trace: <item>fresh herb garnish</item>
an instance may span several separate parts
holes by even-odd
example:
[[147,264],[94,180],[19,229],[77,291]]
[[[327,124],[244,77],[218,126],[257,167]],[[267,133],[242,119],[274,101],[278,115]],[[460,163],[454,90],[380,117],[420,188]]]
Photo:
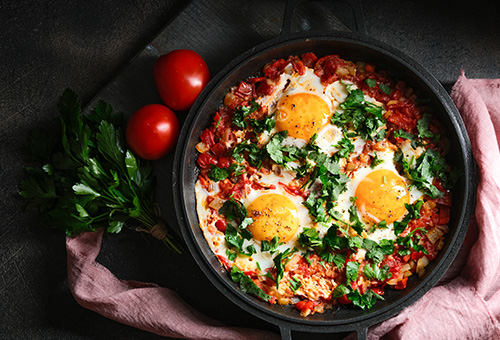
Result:
[[418,120],[417,127],[420,139],[421,138],[429,138],[433,140],[433,141],[437,141],[440,137],[440,134],[432,132],[429,127],[429,124],[432,118],[432,114],[425,113],[419,121]]
[[393,275],[390,271],[390,267],[386,264],[381,267],[380,268],[377,264],[373,263],[374,264],[366,264],[363,269],[363,274],[366,278],[371,280],[374,279],[376,280],[383,281],[388,278],[389,278]]
[[231,278],[234,282],[239,283],[240,289],[243,293],[251,294],[265,301],[270,301],[271,297],[255,284],[251,278],[244,274],[244,272],[239,269],[235,266],[233,266],[230,273]]
[[290,284],[290,287],[295,294],[300,287],[302,286],[301,282],[299,280],[296,276],[293,276],[289,279],[288,280]]
[[433,183],[434,179],[437,178],[441,180],[445,185],[453,185],[447,172],[448,166],[444,158],[439,155],[435,150],[429,148],[415,160],[411,159],[409,160],[405,158],[404,154],[400,151],[396,154],[394,160],[402,165],[404,171],[418,189],[423,190],[432,198],[437,198],[441,197],[445,194],[437,188]]
[[252,99],[249,106],[242,106],[237,109],[234,113],[233,119],[232,120],[233,124],[240,128],[244,129],[248,128],[248,123],[246,119],[247,116],[252,113],[259,109],[260,105],[253,99]]
[[396,239],[395,243],[400,246],[398,253],[403,256],[410,254],[412,250],[426,254],[429,253],[423,245],[419,243],[421,238],[416,232],[419,231],[423,234],[427,233],[426,229],[420,228],[416,228],[407,235],[403,237],[401,236]]
[[375,80],[370,78],[366,78],[364,81],[366,84],[367,85],[371,88],[376,86],[377,84]]
[[266,143],[265,149],[272,160],[278,164],[284,164],[285,162],[282,145],[283,140],[288,136],[288,131],[284,130],[273,135],[273,136],[267,144]]
[[276,236],[270,241],[265,240],[261,241],[261,250],[264,251],[269,251],[270,253],[274,253],[279,245],[284,244],[278,240],[280,240],[280,236]]
[[384,93],[389,95],[390,94],[392,93],[392,89],[386,84],[382,83],[381,82],[378,86],[380,90],[384,92]]
[[343,138],[334,146],[339,149],[338,151],[334,156],[336,161],[338,161],[342,158],[346,158],[347,159],[349,157],[350,153],[354,152],[355,148],[355,147],[350,138],[349,139],[345,132],[344,131],[343,136]]
[[391,255],[394,251],[394,245],[392,240],[383,239],[378,243],[375,241],[368,239],[364,239],[362,247],[367,250],[365,257],[371,260],[375,263],[380,263],[384,259],[386,255]]
[[265,118],[259,120],[253,119],[248,119],[248,121],[250,125],[256,133],[261,133],[265,131],[269,132],[273,131],[272,130],[275,126],[275,121],[274,114],[270,116],[266,116]]
[[377,153],[375,153],[370,164],[370,168],[374,169],[374,168],[383,163],[384,163],[384,160],[379,158]]
[[151,163],[135,157],[126,146],[123,133],[124,120],[122,114],[114,112],[111,106],[103,101],[99,102],[93,111],[86,115],[81,113],[81,102],[75,92],[68,89],[62,95],[59,102],[59,128],[48,133],[40,130],[32,134],[31,147],[34,159],[43,163],[40,168],[27,168],[28,176],[20,182],[20,194],[28,200],[27,208],[38,210],[40,222],[48,227],[62,230],[69,236],[102,228],[111,233],[119,233],[126,224],[134,221],[142,226],[137,229],[156,235],[174,252],[181,253],[182,247],[168,231],[164,222],[155,211],[154,196],[155,181],[153,176]]
[[265,276],[266,276],[272,280],[276,283],[276,288],[279,289],[279,283],[283,277],[286,263],[288,262],[289,258],[296,251],[295,247],[292,251],[290,248],[288,248],[282,252],[279,252],[273,259],[274,267],[276,271],[276,275],[274,278],[270,272],[267,272]]
[[352,261],[346,263],[346,279],[347,283],[350,283],[357,280],[359,275],[359,271],[360,263]]
[[353,305],[357,306],[363,309],[369,309],[374,306],[377,300],[384,300],[384,298],[373,291],[373,290],[369,289],[363,294],[362,294],[356,289],[351,291],[351,292],[347,294],[347,297],[352,301]]
[[230,171],[226,168],[220,168],[213,164],[210,164],[210,171],[208,172],[208,176],[212,181],[217,182],[225,179],[229,177],[230,175]]
[[364,225],[359,218],[356,206],[355,204],[352,204],[349,209],[349,218],[351,223],[351,227],[356,231],[358,235],[362,235],[361,234],[364,229]]
[[405,206],[408,212],[408,214],[404,217],[402,221],[395,221],[394,224],[394,231],[396,236],[397,236],[403,232],[406,228],[407,227],[410,220],[420,218],[420,210],[423,204],[423,200],[418,200],[412,205],[405,203]]
[[242,202],[233,198],[232,198],[224,202],[223,206],[218,210],[219,214],[224,214],[229,221],[238,221],[238,222],[242,221],[246,218],[247,212],[246,208]]
[[234,221],[237,225],[237,227],[231,224],[227,224],[224,234],[225,239],[229,246],[236,248],[239,254],[250,256],[256,252],[254,247],[243,249],[244,240],[250,240],[253,236],[251,232],[247,228],[253,221],[251,217],[246,217],[247,212],[246,208],[242,202],[231,197],[229,200],[225,201],[223,205],[219,210],[219,214],[223,214],[230,221]]
[[348,87],[349,94],[345,101],[340,106],[344,112],[338,111],[331,117],[331,123],[340,127],[345,131],[352,131],[358,134],[365,139],[370,140],[381,140],[385,135],[385,130],[378,130],[385,125],[385,121],[382,116],[383,108],[365,100],[363,91],[359,89],[352,90]]

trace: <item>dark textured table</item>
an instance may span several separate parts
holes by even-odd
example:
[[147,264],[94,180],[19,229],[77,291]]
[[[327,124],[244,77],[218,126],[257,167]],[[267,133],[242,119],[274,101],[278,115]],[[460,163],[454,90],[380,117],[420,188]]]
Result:
[[[0,41],[1,187],[0,268],[0,339],[155,339],[160,337],[120,324],[81,307],[74,300],[67,286],[64,236],[41,228],[33,214],[23,212],[24,201],[17,194],[19,180],[27,163],[25,149],[30,129],[46,125],[57,115],[57,100],[66,87],[74,88],[86,104],[93,105],[95,98],[104,99],[129,115],[141,105],[160,101],[153,84],[151,67],[157,55],[179,48],[195,49],[205,58],[213,74],[242,52],[279,34],[284,10],[284,1],[185,1],[129,0],[48,1],[5,0],[0,3]],[[500,5],[497,1],[395,1],[361,1],[368,35],[393,46],[421,63],[449,90],[463,68],[469,78],[500,78],[500,25],[497,17]],[[149,236],[128,231],[105,238],[99,260],[120,278],[152,282],[171,288],[198,310],[228,324],[276,330],[274,326],[252,316],[233,304],[210,284],[189,254],[176,257]],[[345,29],[353,26],[348,7],[330,2],[314,2],[299,7],[293,29]],[[170,220],[176,216],[172,206],[170,175],[172,155],[154,164],[159,179],[158,199]],[[295,334],[296,338],[308,338],[306,334]],[[334,14],[343,19],[346,25],[339,21]]]

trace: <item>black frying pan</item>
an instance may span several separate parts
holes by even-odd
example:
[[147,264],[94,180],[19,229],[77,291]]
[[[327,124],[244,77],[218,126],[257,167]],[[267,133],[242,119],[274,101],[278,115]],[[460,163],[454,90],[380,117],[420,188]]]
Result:
[[[252,48],[234,60],[215,76],[202,93],[189,113],[182,129],[176,150],[173,175],[174,202],[183,236],[191,253],[202,270],[216,287],[232,301],[250,313],[278,326],[283,339],[291,339],[291,331],[331,333],[356,331],[359,339],[366,337],[368,327],[393,316],[414,302],[435,285],[448,268],[458,252],[465,236],[472,211],[475,192],[475,174],[471,147],[465,128],[457,110],[446,91],[434,77],[415,61],[392,47],[359,33],[343,32],[313,33],[290,33],[291,17],[299,0],[287,5],[282,34],[277,38]],[[302,318],[294,306],[271,305],[247,294],[242,293],[224,270],[206,242],[198,223],[194,187],[198,174],[196,162],[198,154],[195,147],[203,130],[209,126],[228,89],[248,77],[257,75],[264,65],[273,59],[286,58],[290,55],[300,55],[307,52],[313,52],[319,56],[334,54],[351,61],[369,61],[375,63],[378,69],[387,69],[394,79],[401,79],[419,92],[420,97],[429,99],[434,112],[446,128],[452,146],[449,157],[453,165],[463,169],[463,174],[454,191],[453,206],[445,247],[441,250],[437,258],[429,264],[423,277],[419,278],[415,275],[409,278],[405,291],[387,289],[384,295],[385,301],[378,301],[374,307],[367,311],[354,308],[344,308]]]

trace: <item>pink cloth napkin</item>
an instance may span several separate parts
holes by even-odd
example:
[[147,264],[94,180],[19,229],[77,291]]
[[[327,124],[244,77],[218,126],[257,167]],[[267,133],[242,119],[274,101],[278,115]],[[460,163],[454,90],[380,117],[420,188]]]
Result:
[[451,96],[463,118],[471,141],[474,156],[479,166],[480,180],[477,192],[477,203],[475,213],[472,219],[466,239],[459,255],[446,275],[446,283],[435,287],[415,303],[396,316],[369,329],[368,340],[381,339],[429,340],[434,339],[475,339],[479,340],[500,339],[500,155],[499,151],[500,123],[500,80],[470,80],[462,73],[452,90]]
[[225,339],[260,340],[274,340],[280,337],[276,334],[264,331],[233,327],[228,327],[217,321],[206,317],[189,306],[173,291],[153,284],[134,281],[119,280],[106,268],[95,261],[100,251],[103,231],[93,233],[87,233],[71,238],[66,238],[66,244],[68,259],[68,284],[77,302],[82,306],[121,323],[160,335],[177,338],[204,340]]
[[[452,90],[452,98],[461,113],[471,139],[474,155],[480,169],[480,181],[477,194],[477,207],[461,252],[446,275],[444,283],[433,288],[419,300],[396,316],[370,328],[367,339],[440,339],[500,339],[500,159],[499,145],[500,131],[500,80],[468,80],[463,73]],[[148,283],[119,280],[107,269],[95,261],[101,246],[102,232],[84,234],[66,240],[68,260],[68,282],[76,301],[83,306],[113,320],[160,335],[188,339],[278,339],[279,335],[268,332],[226,326],[201,314],[189,306],[172,290]]]

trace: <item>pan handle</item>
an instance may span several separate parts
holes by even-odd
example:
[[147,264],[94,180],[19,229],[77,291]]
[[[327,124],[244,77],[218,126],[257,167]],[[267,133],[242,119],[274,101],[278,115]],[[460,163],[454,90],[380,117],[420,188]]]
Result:
[[[353,13],[355,28],[354,26],[355,31],[362,34],[366,34],[366,28],[363,15],[363,10],[362,5],[360,0],[328,0],[334,2],[340,2],[347,3],[351,8]],[[295,11],[300,4],[309,0],[287,0],[286,4],[284,17],[280,37],[288,37],[291,33],[291,29],[294,15]]]
[[[292,340],[292,329],[290,328],[286,325],[280,325],[279,328],[280,330],[281,340]],[[367,334],[368,328],[363,326],[361,327],[355,331],[356,333],[356,339],[359,340],[366,340],[367,338]],[[351,339],[351,337],[348,338]]]

